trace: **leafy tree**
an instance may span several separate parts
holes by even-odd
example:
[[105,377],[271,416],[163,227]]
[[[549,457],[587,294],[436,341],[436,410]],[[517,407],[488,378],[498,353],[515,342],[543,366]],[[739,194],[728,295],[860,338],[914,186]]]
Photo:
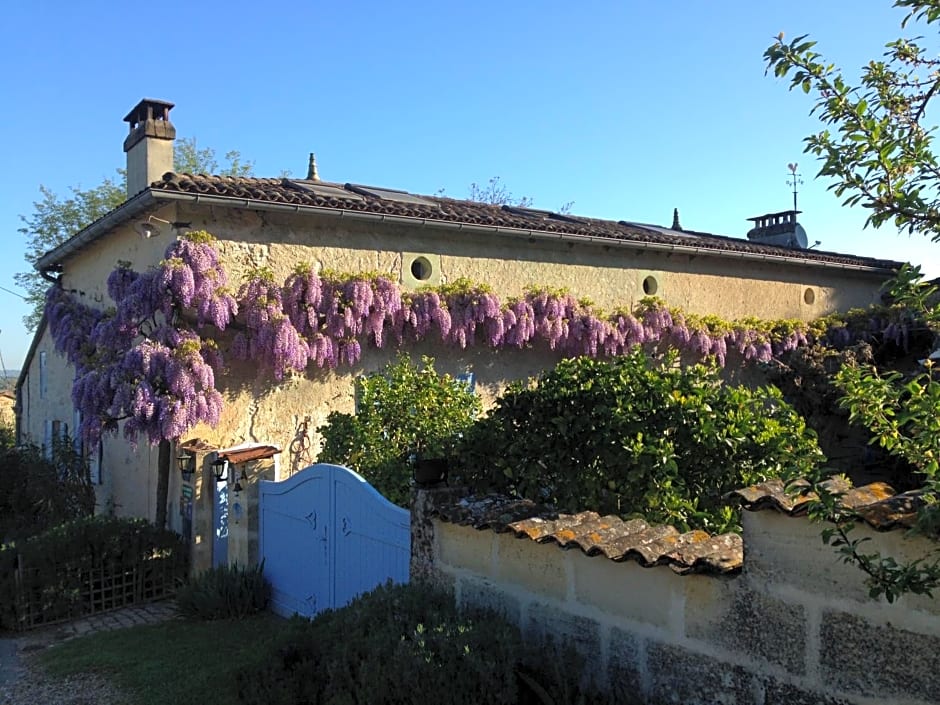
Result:
[[[768,70],[780,77],[789,77],[791,90],[798,87],[817,96],[813,111],[827,127],[806,139],[806,150],[823,160],[819,174],[835,180],[830,187],[848,205],[860,205],[870,210],[867,223],[877,227],[885,223],[940,243],[940,165],[932,146],[936,125],[931,123],[930,106],[940,88],[940,59],[929,57],[921,39],[900,38],[887,44],[883,59],[870,61],[856,84],[845,79],[841,71],[825,61],[805,34],[785,44],[782,33],[764,54]],[[861,422],[871,430],[874,442],[913,465],[925,478],[916,530],[936,537],[940,532],[940,378],[930,358],[921,373],[882,372],[871,366],[845,366],[834,379],[845,395],[840,404],[849,411],[851,420]],[[817,475],[811,485],[820,498],[809,511],[813,517],[832,523],[823,533],[824,540],[837,548],[846,562],[854,563],[867,574],[871,597],[883,595],[889,602],[907,592],[931,595],[940,585],[940,559],[937,554],[902,563],[890,556],[864,552],[864,540],[851,537],[858,516],[841,505],[839,491]],[[904,266],[890,285],[890,294],[934,333],[934,344],[940,339],[940,311],[936,287],[924,285],[919,267]],[[919,22],[934,30],[940,17],[940,0],[896,0],[895,6],[909,11],[902,23]]]
[[33,202],[33,212],[28,216],[19,216],[24,225],[19,230],[28,240],[25,258],[30,267],[28,271],[14,274],[14,281],[26,292],[25,297],[32,308],[22,321],[29,332],[35,330],[41,317],[49,282],[31,267],[45,254],[85,227],[121,204],[125,198],[124,172],[119,170],[117,178],[105,178],[102,183],[91,189],[72,187],[70,196],[62,198],[44,185],[40,186],[41,200]]
[[510,205],[520,207],[531,207],[533,202],[531,198],[525,196],[515,199],[507,186],[501,180],[499,176],[493,176],[486,184],[482,186],[475,182],[471,183],[469,188],[468,199],[472,201],[494,205]]
[[[118,169],[116,177],[107,177],[98,185],[92,188],[72,187],[70,196],[63,197],[43,185],[40,186],[41,199],[33,203],[33,213],[20,216],[23,226],[17,230],[28,239],[25,258],[30,267],[28,271],[15,274],[14,281],[26,292],[25,297],[32,309],[23,319],[27,331],[35,331],[41,317],[49,283],[32,267],[44,255],[96,220],[123,203],[126,197],[125,172]],[[225,156],[226,163],[220,173],[215,150],[208,148],[198,149],[195,138],[183,138],[176,141],[174,148],[174,170],[184,173],[219,173],[232,176],[250,176],[254,163],[243,161],[238,151],[228,151]]]
[[251,176],[254,168],[254,161],[243,161],[240,152],[232,149],[224,154],[225,164],[220,171],[215,150],[211,148],[198,148],[196,138],[181,138],[174,144],[174,170],[179,173],[193,173],[220,174],[228,176],[241,177]]
[[[783,33],[764,53],[768,72],[790,79],[790,89],[798,88],[817,97],[812,111],[827,127],[806,139],[806,151],[823,160],[819,175],[835,180],[829,188],[848,205],[860,205],[870,210],[867,223],[877,227],[890,221],[900,228],[940,242],[940,166],[931,146],[937,126],[926,121],[933,115],[928,107],[940,88],[940,59],[929,56],[920,39],[900,38],[887,44],[883,59],[870,61],[856,83],[846,79],[841,71],[814,50],[816,43],[803,34],[786,44]],[[921,21],[931,30],[940,17],[939,0],[896,0],[894,6],[909,9],[901,27],[912,21]]]
[[67,436],[55,438],[48,457],[35,445],[16,445],[13,428],[0,425],[0,544],[34,535],[73,519],[93,515],[95,496],[86,459],[77,452],[71,438]]
[[[533,201],[529,196],[514,197],[509,189],[501,180],[498,175],[490,178],[486,184],[482,186],[476,182],[471,183],[468,190],[468,200],[493,205],[506,205],[524,208],[529,208],[533,206]],[[570,213],[575,201],[568,201],[560,206],[557,212],[564,214]]]
[[325,425],[317,429],[324,439],[324,446],[317,461],[342,463],[356,470],[392,502],[405,506],[409,502],[413,455],[438,458],[452,456],[457,439],[468,429],[480,410],[479,398],[462,383],[447,375],[440,375],[435,371],[432,359],[424,357],[420,366],[413,364],[407,355],[402,354],[380,372],[360,378],[358,382],[358,413],[331,412]]

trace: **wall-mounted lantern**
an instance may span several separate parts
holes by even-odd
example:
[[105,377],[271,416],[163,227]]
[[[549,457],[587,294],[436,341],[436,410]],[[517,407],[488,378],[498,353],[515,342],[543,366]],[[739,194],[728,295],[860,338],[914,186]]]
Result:
[[184,480],[190,480],[195,470],[195,458],[194,454],[190,454],[181,449],[179,454],[176,459],[178,464],[178,467]]
[[213,461],[211,464],[216,482],[226,481],[228,478],[228,469],[229,463],[227,459],[220,457]]

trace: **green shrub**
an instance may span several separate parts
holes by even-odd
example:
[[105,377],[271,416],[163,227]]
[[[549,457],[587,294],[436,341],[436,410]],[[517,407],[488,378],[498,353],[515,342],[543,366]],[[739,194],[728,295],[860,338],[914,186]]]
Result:
[[373,705],[424,705],[431,702],[452,705],[547,703],[590,705],[625,704],[635,702],[625,695],[615,696],[599,693],[590,681],[584,657],[564,645],[530,635],[523,640],[517,627],[491,612],[458,611],[451,594],[424,584],[394,585],[389,583],[357,598],[345,608],[324,612],[312,620],[292,619],[261,670],[238,673],[238,701],[244,705],[345,705],[352,702]]
[[218,566],[201,574],[179,589],[176,596],[179,611],[182,615],[193,619],[208,620],[245,617],[265,609],[270,598],[271,586],[263,575],[263,560],[261,565],[250,568],[244,568],[237,565],[231,566]]
[[453,455],[456,441],[470,426],[480,411],[479,399],[464,384],[449,376],[436,373],[432,358],[423,357],[421,366],[413,364],[406,355],[401,355],[397,361],[386,366],[381,372],[362,377],[357,382],[357,414],[333,412],[328,416],[326,425],[317,429],[325,442],[317,461],[339,463],[356,470],[384,496],[395,503],[405,507],[409,502],[413,455],[447,458]]
[[459,615],[450,595],[418,584],[393,586],[388,584],[360,597],[345,608],[321,613],[311,621],[294,619],[278,654],[262,672],[239,675],[239,701],[248,705],[274,705],[300,703],[335,705],[350,703],[389,703],[506,704],[518,702],[514,667],[521,652],[521,640],[515,627],[492,615]]
[[0,426],[0,541],[12,541],[43,532],[61,523],[93,514],[95,497],[84,458],[74,450],[71,439],[67,436],[54,440],[51,459],[47,459],[36,446],[16,446],[12,429]]
[[721,499],[730,490],[775,476],[807,474],[822,458],[814,436],[774,387],[751,389],[723,384],[715,368],[699,365],[679,367],[674,354],[655,361],[639,350],[607,361],[584,358],[563,361],[532,385],[511,384],[489,415],[477,422],[464,440],[464,480],[478,489],[513,493],[572,512],[588,510],[625,516],[642,516],[651,521],[671,524],[681,529],[699,528],[719,533],[736,528],[736,515]]
[[[188,558],[186,542],[174,532],[158,528],[141,519],[121,519],[100,516],[77,519],[31,537],[0,546],[0,627],[11,629],[21,628],[28,617],[28,626],[86,614],[92,612],[91,599],[98,599],[97,611],[106,600],[122,600],[126,594],[129,602],[171,592],[177,579],[185,577]],[[135,584],[127,584],[127,574],[136,575]],[[104,583],[112,579],[116,582],[114,588],[106,588]]]

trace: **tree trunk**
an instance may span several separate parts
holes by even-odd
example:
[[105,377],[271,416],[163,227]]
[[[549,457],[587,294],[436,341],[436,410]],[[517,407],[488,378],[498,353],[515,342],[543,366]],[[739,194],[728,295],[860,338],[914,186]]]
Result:
[[158,454],[158,475],[155,518],[154,521],[155,525],[160,528],[165,528],[167,519],[167,508],[169,484],[169,478],[171,459],[171,445],[169,440],[162,440],[159,445]]

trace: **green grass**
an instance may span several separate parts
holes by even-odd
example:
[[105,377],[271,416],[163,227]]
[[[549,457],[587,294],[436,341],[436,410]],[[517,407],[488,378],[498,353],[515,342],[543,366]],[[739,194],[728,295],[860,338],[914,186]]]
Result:
[[91,672],[103,675],[120,689],[134,705],[165,705],[169,703],[197,703],[201,705],[230,705],[237,700],[235,674],[240,671],[256,669],[267,659],[279,633],[288,623],[268,613],[262,613],[249,618],[204,622],[177,620],[158,624],[98,633],[55,646],[40,654],[40,662],[50,675],[57,676]]

